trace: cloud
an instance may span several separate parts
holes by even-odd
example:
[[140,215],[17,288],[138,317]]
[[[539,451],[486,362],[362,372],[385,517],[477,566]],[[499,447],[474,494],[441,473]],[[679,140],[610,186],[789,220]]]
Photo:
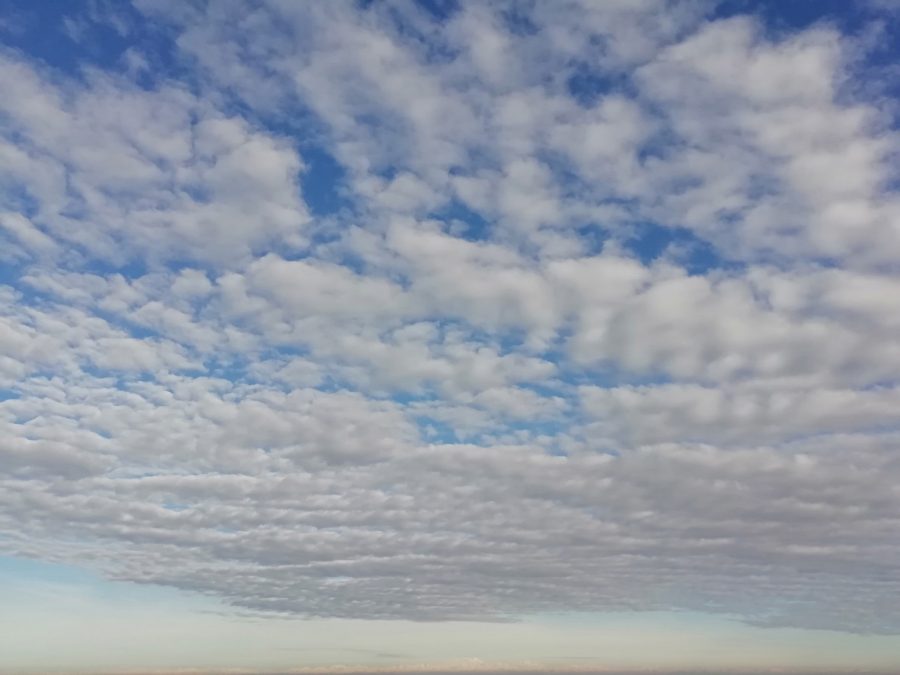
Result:
[[[0,54],[8,94],[0,103],[2,282],[0,307],[0,546],[5,552],[89,566],[115,578],[211,593],[244,610],[343,618],[508,621],[536,613],[685,609],[724,613],[752,623],[890,633],[900,631],[897,567],[898,443],[897,202],[890,165],[897,141],[881,102],[854,85],[859,44],[832,25],[772,35],[758,19],[709,19],[705,2],[478,3],[437,16],[405,2],[303,4],[284,2],[190,4],[140,0],[141,19],[172,33],[174,67],[143,87],[137,70],[62,73],[20,51]],[[302,198],[319,155],[332,157],[346,174],[346,206],[313,216]]]
[[[851,265],[882,263],[896,256],[895,228],[887,224],[896,210],[896,195],[884,189],[889,181],[888,158],[896,152],[896,135],[882,124],[878,106],[841,101],[851,75],[841,56],[855,47],[833,30],[812,29],[776,42],[765,37],[759,25],[744,18],[714,23],[666,50],[636,73],[646,95],[663,105],[674,129],[686,142],[687,151],[677,154],[681,170],[672,174],[669,161],[660,166],[660,177],[669,173],[661,210],[679,214],[685,224],[701,231],[727,216],[730,227],[701,235],[713,238],[742,258],[760,249],[781,255],[846,259]],[[672,181],[685,181],[686,189],[673,191]],[[732,236],[732,243],[718,238]]]
[[11,90],[1,109],[7,124],[1,151],[5,157],[6,210],[25,204],[32,224],[27,229],[23,218],[5,217],[6,229],[33,254],[52,252],[47,234],[70,247],[70,255],[77,254],[122,266],[138,257],[152,262],[188,258],[209,263],[237,261],[277,241],[279,246],[297,249],[304,245],[303,228],[310,218],[299,196],[298,174],[303,164],[289,142],[251,128],[246,121],[222,113],[173,82],[148,91],[112,75],[90,72],[86,86],[81,89],[7,53],[0,60],[0,69]]

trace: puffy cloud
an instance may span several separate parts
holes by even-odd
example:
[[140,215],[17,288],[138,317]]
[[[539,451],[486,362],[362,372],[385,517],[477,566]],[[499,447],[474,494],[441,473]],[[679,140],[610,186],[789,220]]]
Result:
[[[890,179],[889,159],[896,151],[896,135],[886,127],[878,104],[850,103],[842,97],[849,75],[841,53],[855,49],[834,30],[814,29],[775,42],[765,37],[760,26],[746,18],[711,24],[682,42],[669,47],[636,73],[645,96],[665,107],[666,117],[685,144],[654,165],[649,178],[661,192],[659,215],[667,212],[741,258],[758,254],[847,259],[850,264],[869,265],[886,262],[896,257],[896,194],[886,189]],[[728,229],[716,226],[725,219]]]
[[299,196],[298,174],[303,164],[289,142],[253,128],[243,119],[225,115],[178,85],[168,83],[148,92],[115,76],[89,72],[87,86],[81,89],[7,53],[0,58],[0,71],[10,90],[0,109],[5,121],[0,151],[4,156],[5,209],[16,209],[27,203],[30,224],[21,216],[5,215],[4,229],[33,255],[57,252],[47,234],[90,259],[102,259],[121,266],[138,258],[152,261],[190,258],[208,263],[233,262],[274,244],[297,249],[305,244],[303,229],[310,218]]
[[714,443],[724,445],[765,441],[785,441],[811,436],[892,429],[896,422],[898,392],[895,387],[862,390],[774,387],[768,383],[764,386],[756,385],[718,388],[684,384],[603,388],[592,386],[583,388],[582,397],[586,412],[598,421],[590,427],[592,432],[628,444],[656,443],[672,440]]

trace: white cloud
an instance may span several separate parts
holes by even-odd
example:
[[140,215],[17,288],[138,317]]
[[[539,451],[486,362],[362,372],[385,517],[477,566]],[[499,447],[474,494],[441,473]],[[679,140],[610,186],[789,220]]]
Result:
[[[647,97],[664,106],[674,130],[684,139],[687,151],[671,155],[658,173],[665,185],[659,213],[674,212],[686,224],[741,258],[761,253],[813,258],[830,257],[849,260],[853,264],[873,264],[896,258],[898,234],[890,223],[896,208],[896,196],[886,191],[890,158],[896,151],[896,135],[883,127],[877,101],[872,104],[846,102],[842,92],[848,75],[841,53],[854,48],[832,30],[814,29],[774,42],[763,36],[761,27],[746,18],[711,24],[683,42],[670,47],[636,73]],[[729,217],[729,228],[716,227],[723,217]],[[671,194],[681,180],[687,185],[680,193]]]
[[87,256],[122,265],[138,256],[152,261],[190,258],[210,263],[232,262],[272,244],[295,249],[304,246],[303,228],[310,218],[299,196],[298,173],[303,166],[294,149],[285,141],[251,128],[244,120],[223,115],[209,103],[172,84],[148,92],[113,76],[90,72],[87,87],[79,90],[72,83],[55,81],[52,76],[6,53],[0,61],[0,70],[10,89],[1,107],[6,123],[0,151],[11,160],[4,163],[4,182],[8,187],[5,208],[15,208],[23,197],[37,204],[27,235],[20,221],[5,220],[16,236],[38,254],[50,252],[33,228],[37,228]]
[[775,388],[770,385],[715,388],[684,384],[667,384],[657,386],[619,387],[605,389],[593,386],[582,389],[582,398],[588,414],[598,421],[590,426],[590,433],[611,438],[614,443],[628,445],[680,440],[692,442],[709,442],[726,446],[736,443],[782,442],[810,436],[868,431],[877,433],[896,426],[898,395],[896,388],[880,388],[868,390]]

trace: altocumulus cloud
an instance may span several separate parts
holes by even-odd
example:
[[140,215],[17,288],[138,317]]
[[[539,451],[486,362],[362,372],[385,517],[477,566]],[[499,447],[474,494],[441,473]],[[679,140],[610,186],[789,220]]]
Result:
[[[755,624],[900,632],[900,340],[900,208],[891,161],[899,150],[883,71],[871,70],[879,4],[861,5],[855,33],[836,21],[773,31],[761,19],[718,12],[714,2],[586,1],[435,3],[134,0],[67,20],[60,38],[82,45],[113,30],[123,44],[112,54],[67,68],[12,46],[1,51],[0,225],[0,550],[94,568],[113,578],[213,593],[246,610],[324,617],[503,621],[541,612],[682,609],[727,613]],[[1,26],[5,36],[16,36],[15,15]]]

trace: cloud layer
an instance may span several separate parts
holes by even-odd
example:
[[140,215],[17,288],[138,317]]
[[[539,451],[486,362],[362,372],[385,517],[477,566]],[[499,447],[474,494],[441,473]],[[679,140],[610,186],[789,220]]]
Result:
[[[55,68],[20,50],[0,51],[0,185],[0,521],[0,550],[92,566],[112,577],[212,593],[248,610],[324,617],[509,620],[536,612],[679,609],[723,612],[756,624],[900,632],[900,319],[900,212],[895,171],[897,138],[878,78],[865,78],[869,43],[832,22],[776,33],[752,16],[717,16],[713,2],[481,2],[439,11],[411,3],[180,2],[137,0],[129,14],[87,14],[69,39],[112,26],[134,44],[106,67]],[[155,64],[137,38],[138,25],[154,26],[171,41],[171,72]]]

